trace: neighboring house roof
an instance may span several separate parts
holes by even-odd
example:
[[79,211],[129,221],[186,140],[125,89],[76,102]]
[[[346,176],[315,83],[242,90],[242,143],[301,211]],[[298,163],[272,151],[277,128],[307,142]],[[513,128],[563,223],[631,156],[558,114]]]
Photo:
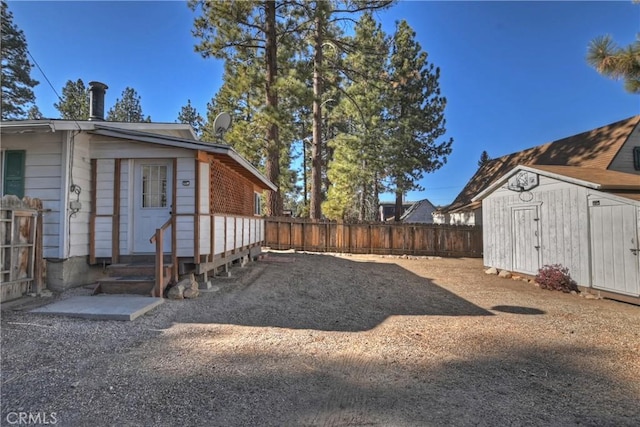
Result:
[[[52,132],[58,130],[73,130],[78,128],[91,134],[127,140],[201,151],[219,155],[218,160],[263,189],[277,190],[276,186],[230,146],[223,144],[204,142],[196,140],[190,125],[176,123],[172,124],[144,123],[129,123],[94,121],[67,121],[45,120],[31,120],[27,121],[13,121],[0,123],[0,130],[4,133],[17,133]],[[183,138],[150,132],[150,130],[164,130],[173,129],[186,131],[190,129],[189,133],[193,138]]]
[[479,202],[472,204],[472,199],[496,181],[519,165],[552,165],[575,166],[600,170],[606,170],[640,121],[639,115],[589,131],[490,160],[477,171],[452,203],[443,211],[452,212],[479,207]]
[[622,197],[639,200],[640,196],[640,175],[625,173],[616,171],[574,166],[536,165],[527,166],[521,165],[514,168],[499,179],[495,181],[471,200],[475,202],[480,201],[486,197],[498,188],[504,185],[510,178],[520,171],[528,171],[552,178],[609,193]]
[[399,220],[404,221],[416,213],[420,208],[425,206],[425,204],[428,208],[430,206],[432,210],[436,210],[433,204],[427,199],[423,199],[423,200],[418,201],[411,205],[404,213]]

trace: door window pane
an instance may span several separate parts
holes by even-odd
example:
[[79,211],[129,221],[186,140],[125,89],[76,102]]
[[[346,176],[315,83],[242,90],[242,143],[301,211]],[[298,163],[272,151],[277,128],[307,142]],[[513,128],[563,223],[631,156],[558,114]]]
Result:
[[158,208],[167,206],[167,165],[142,165],[142,208]]

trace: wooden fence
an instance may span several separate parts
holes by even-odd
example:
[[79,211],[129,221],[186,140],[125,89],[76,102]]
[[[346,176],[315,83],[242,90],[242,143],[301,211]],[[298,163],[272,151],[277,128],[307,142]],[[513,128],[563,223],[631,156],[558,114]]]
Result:
[[453,257],[482,257],[482,227],[438,225],[430,224],[325,222],[305,219],[278,218],[266,218],[265,231],[265,246],[279,250],[292,249],[319,252],[335,252],[361,254],[372,254],[419,255]]
[[21,200],[14,196],[4,196],[1,201],[0,208],[0,301],[4,302],[18,298],[30,292],[39,293],[44,287],[44,276],[45,272],[43,260],[42,233],[43,228],[41,219],[42,205],[41,200],[25,198]]

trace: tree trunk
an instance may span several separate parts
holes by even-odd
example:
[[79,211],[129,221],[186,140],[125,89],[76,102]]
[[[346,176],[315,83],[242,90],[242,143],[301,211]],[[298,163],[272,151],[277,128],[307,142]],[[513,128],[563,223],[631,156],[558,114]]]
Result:
[[394,221],[399,222],[402,214],[403,208],[403,192],[400,190],[396,190],[395,194],[396,198],[395,203],[395,210]]
[[[368,192],[368,184],[365,179],[361,184],[360,204],[359,209],[359,221],[366,221],[366,215],[367,211],[366,207]],[[362,159],[362,164],[363,176],[366,169],[366,159]]]
[[322,44],[323,42],[323,28],[324,24],[323,19],[322,2],[318,1],[317,5],[315,21],[314,48],[314,62],[313,85],[314,96],[313,107],[313,118],[312,147],[311,160],[312,164],[311,179],[310,218],[315,219],[320,219],[322,215],[321,208],[321,200],[322,194],[321,190],[322,176],[321,170],[322,164],[322,149],[323,145],[322,136],[322,107],[321,102],[322,92],[322,83],[321,68],[323,60]]
[[[266,106],[267,110],[274,112],[278,111],[278,97],[275,85],[277,77],[277,48],[276,25],[276,6],[275,1],[266,1],[264,5],[265,9],[266,37],[265,49],[266,73],[266,81],[265,85],[266,97]],[[266,195],[266,216],[278,216],[282,214],[283,202],[279,188],[280,170],[280,154],[279,129],[277,124],[272,123],[268,125],[267,134],[267,147],[266,151],[267,155],[265,165],[266,177],[278,187],[277,191],[268,191]]]

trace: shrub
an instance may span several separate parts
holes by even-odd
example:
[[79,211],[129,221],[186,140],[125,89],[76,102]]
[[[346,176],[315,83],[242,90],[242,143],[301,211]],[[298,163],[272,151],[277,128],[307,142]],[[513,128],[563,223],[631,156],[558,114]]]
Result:
[[573,291],[578,291],[577,283],[572,279],[567,268],[559,264],[552,265],[545,265],[539,269],[538,273],[535,278],[535,281],[539,284],[541,289],[558,290],[567,293]]

